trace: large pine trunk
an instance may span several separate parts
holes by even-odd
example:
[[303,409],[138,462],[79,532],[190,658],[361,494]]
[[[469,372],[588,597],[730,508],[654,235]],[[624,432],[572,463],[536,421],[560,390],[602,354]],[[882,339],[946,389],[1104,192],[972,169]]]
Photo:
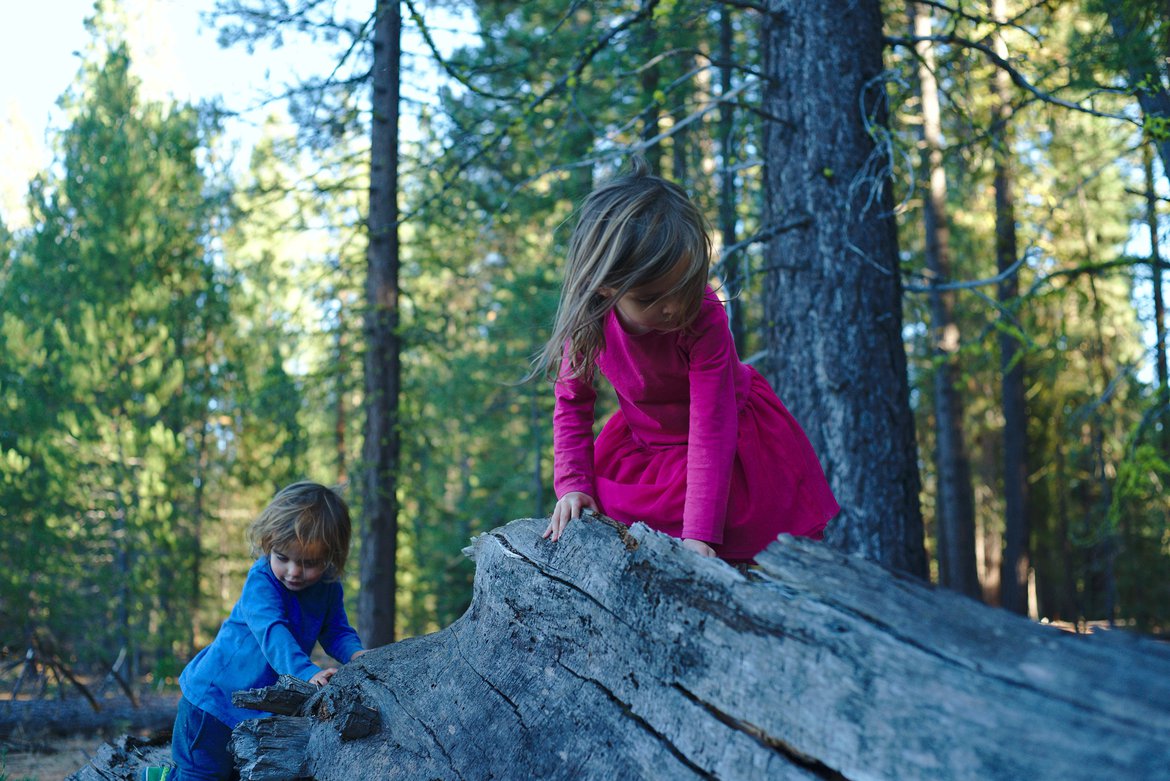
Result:
[[[759,556],[760,567],[745,571],[685,551],[678,541],[639,525],[630,529],[592,516],[572,523],[557,544],[540,538],[548,519],[521,519],[477,538],[474,600],[467,613],[443,631],[379,648],[346,666],[318,693],[249,691],[248,696],[286,713],[241,723],[232,740],[245,781],[264,779],[585,779],[863,779],[971,781],[1161,779],[1170,763],[1170,647],[1118,632],[1089,637],[1065,634],[813,542],[784,537]],[[120,752],[121,765],[82,769],[75,781],[131,777],[133,762]]]
[[846,3],[797,3],[769,0],[763,19],[765,192],[767,203],[765,232],[776,232],[765,248],[768,375],[774,387],[806,430],[823,464],[843,511],[826,529],[829,544],[920,576],[926,575],[914,425],[909,404],[905,354],[902,338],[902,291],[889,186],[890,147],[874,145],[886,126],[885,86],[882,76],[882,28],[878,0]]
[[367,646],[383,645],[394,640],[397,516],[396,490],[399,454],[398,407],[400,376],[400,355],[398,331],[398,251],[397,167],[401,17],[398,0],[377,0],[373,42],[374,58],[372,73],[373,83],[366,319],[364,485],[362,510],[361,579],[358,622]]

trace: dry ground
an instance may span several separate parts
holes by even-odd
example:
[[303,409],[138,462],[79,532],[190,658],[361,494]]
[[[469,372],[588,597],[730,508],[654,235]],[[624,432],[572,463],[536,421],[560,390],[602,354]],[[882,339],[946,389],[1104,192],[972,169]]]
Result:
[[84,765],[90,756],[106,740],[101,736],[92,735],[68,738],[56,737],[25,743],[10,744],[0,741],[0,750],[6,748],[7,752],[0,764],[0,781],[61,781]]

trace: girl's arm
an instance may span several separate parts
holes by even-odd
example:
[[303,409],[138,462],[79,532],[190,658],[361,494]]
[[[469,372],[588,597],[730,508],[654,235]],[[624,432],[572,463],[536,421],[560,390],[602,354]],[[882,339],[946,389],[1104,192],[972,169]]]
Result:
[[554,385],[555,404],[553,420],[554,464],[554,490],[559,499],[554,516],[568,512],[570,518],[578,517],[582,508],[589,507],[596,509],[594,499],[594,449],[593,430],[596,393],[589,379],[567,377],[568,355],[562,362],[562,375]]
[[[718,301],[706,299],[701,317],[695,324],[688,352],[690,396],[687,481],[682,537],[687,540],[715,544],[722,542],[731,477],[737,442],[738,414],[735,393],[735,379],[739,364],[723,307]],[[705,555],[697,546],[688,546]]]
[[591,509],[596,512],[600,510],[592,496],[581,492],[569,492],[559,499],[551,515],[549,524],[542,536],[544,538],[551,538],[554,543],[558,540],[570,520],[578,518],[585,509]]

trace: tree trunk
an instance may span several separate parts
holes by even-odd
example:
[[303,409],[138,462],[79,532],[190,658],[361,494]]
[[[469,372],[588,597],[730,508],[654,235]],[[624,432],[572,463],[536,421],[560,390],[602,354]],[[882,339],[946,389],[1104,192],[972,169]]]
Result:
[[765,246],[766,345],[770,355],[767,371],[774,388],[803,425],[823,463],[842,510],[825,532],[831,545],[925,578],[926,570],[913,418],[909,407],[905,352],[902,340],[901,288],[887,164],[890,149],[876,148],[868,129],[884,127],[886,116],[880,9],[877,0],[859,0],[850,4],[769,2],[762,29],[764,78],[765,230],[776,234]]
[[[963,430],[963,403],[960,395],[959,332],[954,316],[955,292],[938,288],[951,281],[949,227],[946,198],[947,184],[943,161],[940,110],[933,43],[923,41],[917,45],[919,60],[918,74],[922,105],[922,131],[925,148],[924,180],[927,184],[923,207],[926,263],[932,284],[929,299],[932,320],[931,343],[935,366],[933,380],[936,427],[936,502],[937,546],[940,584],[973,598],[981,598],[981,590],[975,563],[975,514],[971,470]],[[932,34],[931,8],[914,3],[910,7],[915,37],[926,38]]]
[[398,0],[377,0],[373,44],[374,49],[367,289],[365,381],[366,388],[365,473],[363,500],[364,531],[361,542],[361,588],[359,596],[359,627],[368,648],[393,642],[395,627],[395,602],[397,515],[396,489],[399,454],[398,406],[400,379],[400,349],[398,331],[398,303],[397,166],[401,16]]
[[[1028,574],[1030,566],[1029,542],[1030,532],[1027,514],[1027,426],[1024,379],[1024,352],[1017,335],[1018,325],[1013,313],[1017,310],[1019,290],[1018,273],[1007,273],[997,287],[1001,316],[999,333],[1004,421],[1004,551],[1000,589],[1000,606],[1022,615],[1028,611]],[[993,81],[995,113],[991,134],[994,162],[996,245],[997,268],[1002,275],[1016,265],[1018,252],[1016,237],[1010,127],[1012,95],[1010,74],[997,68]],[[992,0],[992,17],[999,21],[1006,17],[1003,0]],[[1008,52],[1001,36],[994,34],[992,43],[998,55],[1006,60]]]
[[[722,102],[719,111],[719,144],[720,168],[719,211],[718,215],[721,244],[724,252],[737,243],[737,224],[735,174],[734,165],[738,157],[734,148],[734,106],[728,102]],[[746,348],[744,306],[741,298],[743,287],[743,268],[742,253],[738,252],[722,257],[721,269],[724,285],[724,296],[727,301],[729,325],[738,355],[744,356]],[[733,8],[726,4],[720,6],[719,35],[719,49],[720,95],[727,96],[733,89],[734,33],[732,20]]]
[[[660,78],[660,68],[656,63],[642,69],[641,80],[642,94],[647,106],[643,113],[642,140],[647,141],[656,137],[661,131],[661,112],[658,97]],[[661,175],[662,148],[660,144],[645,146],[643,156],[654,174]],[[653,24],[647,24],[642,27],[641,42],[645,56],[652,56],[657,42],[657,30]]]
[[333,443],[336,461],[336,480],[339,485],[347,483],[348,477],[347,436],[348,415],[347,402],[347,379],[350,372],[347,327],[347,314],[348,296],[343,294],[338,296],[338,319],[336,324],[335,347],[335,355],[336,365],[334,375],[336,395],[334,418],[334,439]]
[[1157,400],[1158,410],[1157,419],[1162,425],[1159,441],[1164,454],[1170,454],[1170,420],[1165,411],[1170,402],[1170,380],[1167,362],[1165,316],[1159,230],[1158,204],[1154,176],[1153,151],[1150,142],[1142,146],[1146,188],[1146,211],[1147,223],[1150,233],[1150,262],[1152,278],[1155,327],[1155,359],[1157,378]]

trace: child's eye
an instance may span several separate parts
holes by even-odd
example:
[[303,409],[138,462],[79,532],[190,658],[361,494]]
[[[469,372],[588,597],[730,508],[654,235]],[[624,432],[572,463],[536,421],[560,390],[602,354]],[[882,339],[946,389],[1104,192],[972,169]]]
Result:
[[285,555],[278,553],[274,553],[278,561],[283,563],[288,561],[288,559]]
[[321,564],[321,560],[306,560],[301,563],[302,567],[307,568],[318,568]]

